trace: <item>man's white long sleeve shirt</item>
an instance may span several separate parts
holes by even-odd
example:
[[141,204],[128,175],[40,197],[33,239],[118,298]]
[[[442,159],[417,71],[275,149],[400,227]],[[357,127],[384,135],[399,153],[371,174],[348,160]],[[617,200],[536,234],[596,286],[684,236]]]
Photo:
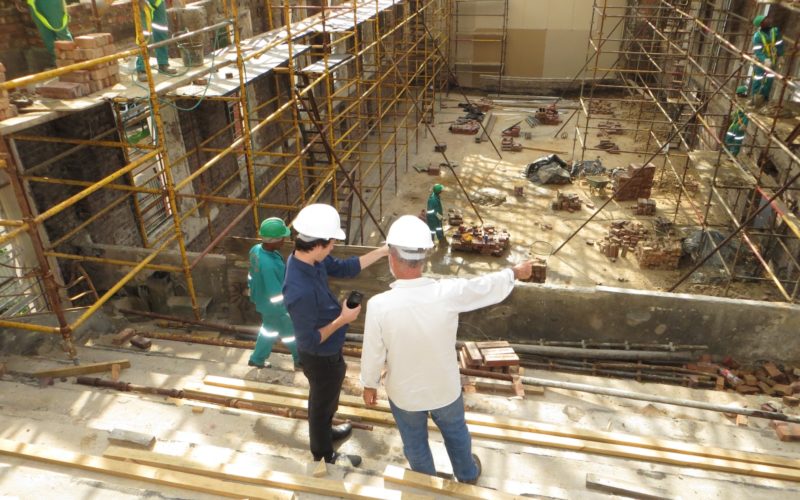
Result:
[[514,275],[511,269],[501,271],[470,279],[435,279],[423,277],[392,282],[390,290],[372,297],[367,304],[361,363],[361,382],[367,388],[378,388],[383,367],[387,366],[386,389],[389,399],[405,411],[423,411],[441,408],[455,401],[461,392],[460,376],[455,345],[458,325],[458,314],[502,302],[514,288]]

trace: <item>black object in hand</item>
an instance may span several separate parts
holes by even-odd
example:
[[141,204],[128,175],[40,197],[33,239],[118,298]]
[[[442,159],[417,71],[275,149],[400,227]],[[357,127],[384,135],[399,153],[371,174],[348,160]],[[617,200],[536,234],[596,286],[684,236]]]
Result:
[[355,290],[350,293],[347,299],[346,305],[350,310],[362,304],[361,303],[364,295],[360,292]]

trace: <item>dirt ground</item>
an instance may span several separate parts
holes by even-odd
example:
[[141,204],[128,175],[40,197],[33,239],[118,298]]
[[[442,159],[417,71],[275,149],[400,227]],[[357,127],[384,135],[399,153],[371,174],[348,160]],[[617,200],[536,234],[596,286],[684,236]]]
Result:
[[[532,256],[548,259],[547,283],[580,286],[604,285],[626,288],[666,291],[690,269],[688,264],[677,270],[641,270],[633,253],[612,261],[600,252],[596,243],[607,234],[610,222],[618,220],[637,220],[652,228],[653,216],[636,216],[631,209],[637,202],[610,202],[583,227],[584,222],[608,200],[609,189],[603,194],[591,192],[585,179],[564,185],[537,185],[523,178],[523,170],[526,165],[550,153],[525,149],[521,152],[501,151],[502,159],[489,142],[475,143],[475,136],[448,133],[449,124],[464,113],[456,104],[464,101],[458,94],[437,100],[433,134],[422,128],[417,149],[412,142],[408,167],[401,173],[396,197],[388,202],[384,212],[392,217],[410,213],[416,214],[423,209],[433,184],[440,183],[446,187],[441,197],[445,213],[452,208],[460,210],[466,223],[479,223],[479,218],[466,197],[474,198],[478,189],[491,188],[505,195],[505,201],[497,206],[475,205],[485,224],[492,224],[509,232],[511,237],[511,250],[499,258],[439,249],[431,265],[433,271],[451,274],[458,271],[475,272],[502,267]],[[490,134],[499,150],[502,129],[521,121],[522,136],[516,140],[526,147],[558,151],[561,158],[569,163],[581,159],[580,143],[573,140],[575,117],[565,126],[566,138],[553,138],[559,126],[543,125],[532,128],[524,121],[530,110],[523,108],[495,108],[491,112],[498,118]],[[706,203],[706,193],[701,189],[692,195],[693,206],[684,199],[677,211],[677,189],[671,187],[674,176],[664,165],[663,156],[652,161],[657,168],[652,198],[658,203],[656,215],[671,219],[679,234],[695,226],[694,210]],[[735,282],[729,286],[696,282],[690,277],[674,291],[682,293],[692,293],[759,300],[780,300],[780,294],[768,284]],[[626,167],[631,163],[641,163],[647,158],[642,154],[587,151],[586,161],[599,157],[606,168]],[[438,177],[419,173],[412,168],[439,164],[444,161],[442,154],[434,152],[434,137],[447,145],[445,152],[466,191],[462,190],[453,174],[444,167]],[[572,213],[552,210],[550,206],[558,191],[577,194],[584,202],[583,209]],[[644,149],[642,144],[636,144],[632,132],[610,136],[624,152]],[[612,119],[632,128],[625,118],[633,111],[616,107],[614,117],[603,115],[596,121]],[[711,224],[725,222],[711,209]],[[515,185],[523,185],[524,196],[514,196]],[[561,116],[564,120],[572,114],[572,109],[561,109]],[[593,146],[601,139],[590,135],[589,146]],[[449,237],[457,228],[444,226]],[[532,133],[532,139],[525,140],[524,132]],[[661,179],[664,188],[657,187]]]

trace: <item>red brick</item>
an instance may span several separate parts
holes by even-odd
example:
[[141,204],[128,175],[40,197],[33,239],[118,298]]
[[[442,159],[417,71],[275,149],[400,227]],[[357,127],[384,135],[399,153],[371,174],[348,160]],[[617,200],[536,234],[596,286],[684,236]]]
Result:
[[90,81],[90,75],[89,71],[85,70],[78,70],[61,76],[60,80],[64,82],[84,83]]
[[56,40],[54,44],[56,52],[71,51],[75,50],[78,46],[75,41],[65,40]]
[[104,55],[102,48],[84,48],[80,50],[80,59],[85,60],[90,60],[99,58]]
[[110,44],[103,47],[103,51],[104,55],[109,55],[113,54],[117,52],[117,48],[114,44]]
[[776,433],[781,441],[795,441],[800,440],[800,425],[796,424],[788,423],[778,423],[775,427]]
[[74,40],[78,47],[85,49],[93,49],[101,46],[101,38],[96,35],[98,34],[92,34],[90,35],[84,35],[76,37]]
[[82,86],[83,84],[71,82],[51,82],[47,84],[39,87],[38,86],[37,91],[41,96],[57,99],[71,99],[79,97],[86,94],[85,93]]

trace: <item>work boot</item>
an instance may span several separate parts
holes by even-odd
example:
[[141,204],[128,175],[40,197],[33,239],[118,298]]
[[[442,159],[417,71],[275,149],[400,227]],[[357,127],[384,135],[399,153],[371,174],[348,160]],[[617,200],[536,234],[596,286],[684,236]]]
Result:
[[158,71],[160,74],[164,74],[170,76],[174,76],[178,74],[178,70],[172,68],[167,64],[163,64],[165,65],[158,65]]
[[144,71],[137,71],[137,80],[140,82],[146,82],[147,80],[147,73]]
[[482,465],[480,460],[478,456],[473,453],[472,456],[477,468],[477,476],[471,480],[459,481],[463,483],[475,485],[480,477],[482,472]]
[[325,459],[327,463],[343,466],[349,466],[356,467],[360,466],[362,462],[362,458],[357,455],[342,454],[337,452],[334,452],[329,459]]
[[332,441],[336,442],[337,441],[343,440],[350,436],[352,431],[352,424],[348,422],[332,427],[331,430]]
[[248,360],[248,366],[254,367],[258,369],[269,368],[272,366],[269,362],[265,362],[261,364],[256,363],[251,360]]

